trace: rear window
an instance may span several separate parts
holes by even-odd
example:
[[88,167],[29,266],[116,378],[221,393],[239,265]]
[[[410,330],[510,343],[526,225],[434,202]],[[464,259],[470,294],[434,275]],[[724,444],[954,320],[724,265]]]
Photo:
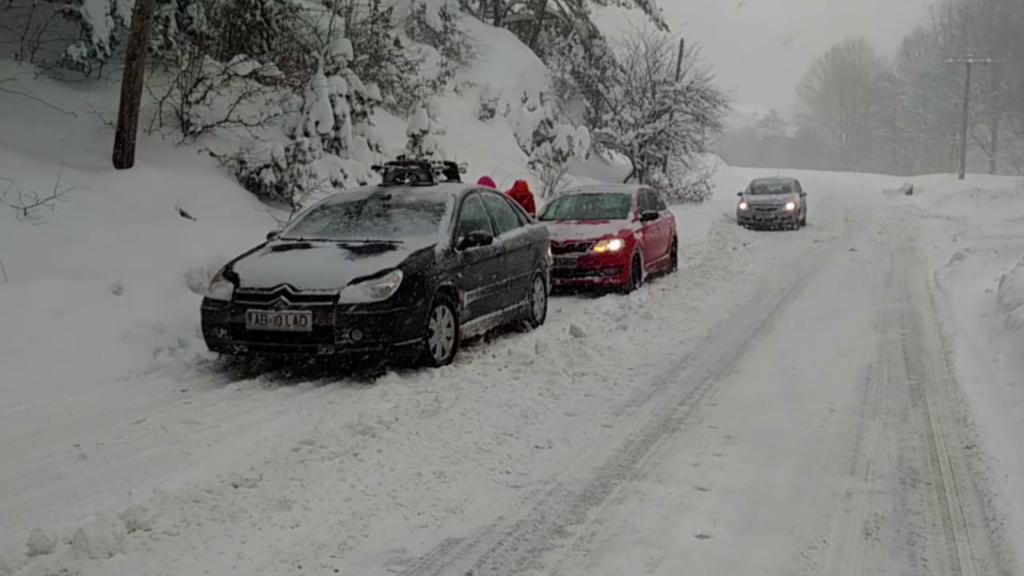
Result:
[[629,219],[632,208],[632,195],[624,193],[581,193],[565,195],[557,198],[547,205],[538,219],[542,221],[596,221]]

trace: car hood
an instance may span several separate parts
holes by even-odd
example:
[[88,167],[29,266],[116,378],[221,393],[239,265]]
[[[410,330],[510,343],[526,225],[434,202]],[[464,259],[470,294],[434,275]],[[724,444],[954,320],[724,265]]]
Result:
[[328,242],[274,241],[237,260],[231,268],[238,275],[239,288],[272,288],[282,284],[289,284],[300,290],[335,290],[343,288],[355,280],[398,267],[414,253],[430,247],[432,243],[428,241],[399,244],[344,244]]
[[780,205],[794,199],[794,194],[773,194],[769,195],[765,194],[759,195],[748,195],[743,198],[749,205]]
[[575,221],[543,222],[549,232],[551,240],[558,243],[586,240],[595,240],[611,236],[617,236],[634,231],[634,224],[628,220],[611,220],[609,221]]

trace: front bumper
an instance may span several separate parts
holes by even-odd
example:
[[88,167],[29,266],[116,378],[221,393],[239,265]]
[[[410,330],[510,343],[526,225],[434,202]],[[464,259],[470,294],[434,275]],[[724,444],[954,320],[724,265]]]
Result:
[[594,287],[604,286],[613,287],[626,286],[629,282],[628,258],[624,255],[583,254],[576,257],[562,257],[556,256],[551,270],[551,286],[556,287],[566,287],[570,286],[585,287],[589,286]]
[[407,307],[383,308],[378,305],[346,305],[292,306],[286,310],[308,310],[312,312],[312,329],[307,332],[292,332],[248,330],[245,323],[245,312],[250,309],[267,310],[267,306],[212,301],[204,299],[201,309],[202,332],[208,348],[213,352],[235,355],[298,357],[343,355],[404,357],[417,355],[422,347],[427,313],[425,304]]
[[768,225],[791,224],[799,221],[800,215],[800,210],[785,210],[784,208],[770,209],[758,209],[752,206],[746,210],[738,210],[736,215],[737,221],[740,225],[748,225],[752,224],[763,225]]

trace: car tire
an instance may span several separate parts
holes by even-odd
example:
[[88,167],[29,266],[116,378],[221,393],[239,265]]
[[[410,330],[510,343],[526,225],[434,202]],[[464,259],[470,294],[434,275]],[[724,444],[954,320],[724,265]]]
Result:
[[630,275],[629,280],[623,291],[627,294],[634,292],[640,288],[643,284],[643,268],[642,259],[639,254],[635,254],[631,262],[630,269]]
[[547,283],[542,274],[536,274],[531,284],[530,292],[527,307],[524,314],[523,323],[527,330],[535,329],[543,325],[546,320],[549,305],[548,296],[549,293]]
[[458,316],[454,301],[442,294],[438,294],[435,298],[428,314],[425,329],[423,349],[420,360],[421,365],[434,368],[445,366],[451,364],[458,352],[460,341],[460,329]]
[[800,220],[800,227],[806,227],[807,225],[807,214],[805,210]]
[[679,270],[678,249],[678,240],[675,238],[673,238],[670,250],[670,263],[668,269],[668,273],[674,273]]

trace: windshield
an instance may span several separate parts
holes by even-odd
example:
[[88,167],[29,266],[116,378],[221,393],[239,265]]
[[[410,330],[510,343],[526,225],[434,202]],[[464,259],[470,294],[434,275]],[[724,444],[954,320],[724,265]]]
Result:
[[625,193],[582,193],[562,196],[549,203],[540,216],[540,221],[594,221],[617,220],[629,218],[632,205],[632,196]]
[[774,195],[791,194],[795,192],[795,187],[792,182],[784,181],[778,181],[776,182],[755,182],[748,187],[747,194],[752,195]]
[[435,194],[419,194],[401,191],[379,190],[368,194],[340,193],[308,211],[281,234],[282,239],[326,240],[335,241],[377,241],[400,242],[413,238],[438,235],[451,203],[448,196]]

